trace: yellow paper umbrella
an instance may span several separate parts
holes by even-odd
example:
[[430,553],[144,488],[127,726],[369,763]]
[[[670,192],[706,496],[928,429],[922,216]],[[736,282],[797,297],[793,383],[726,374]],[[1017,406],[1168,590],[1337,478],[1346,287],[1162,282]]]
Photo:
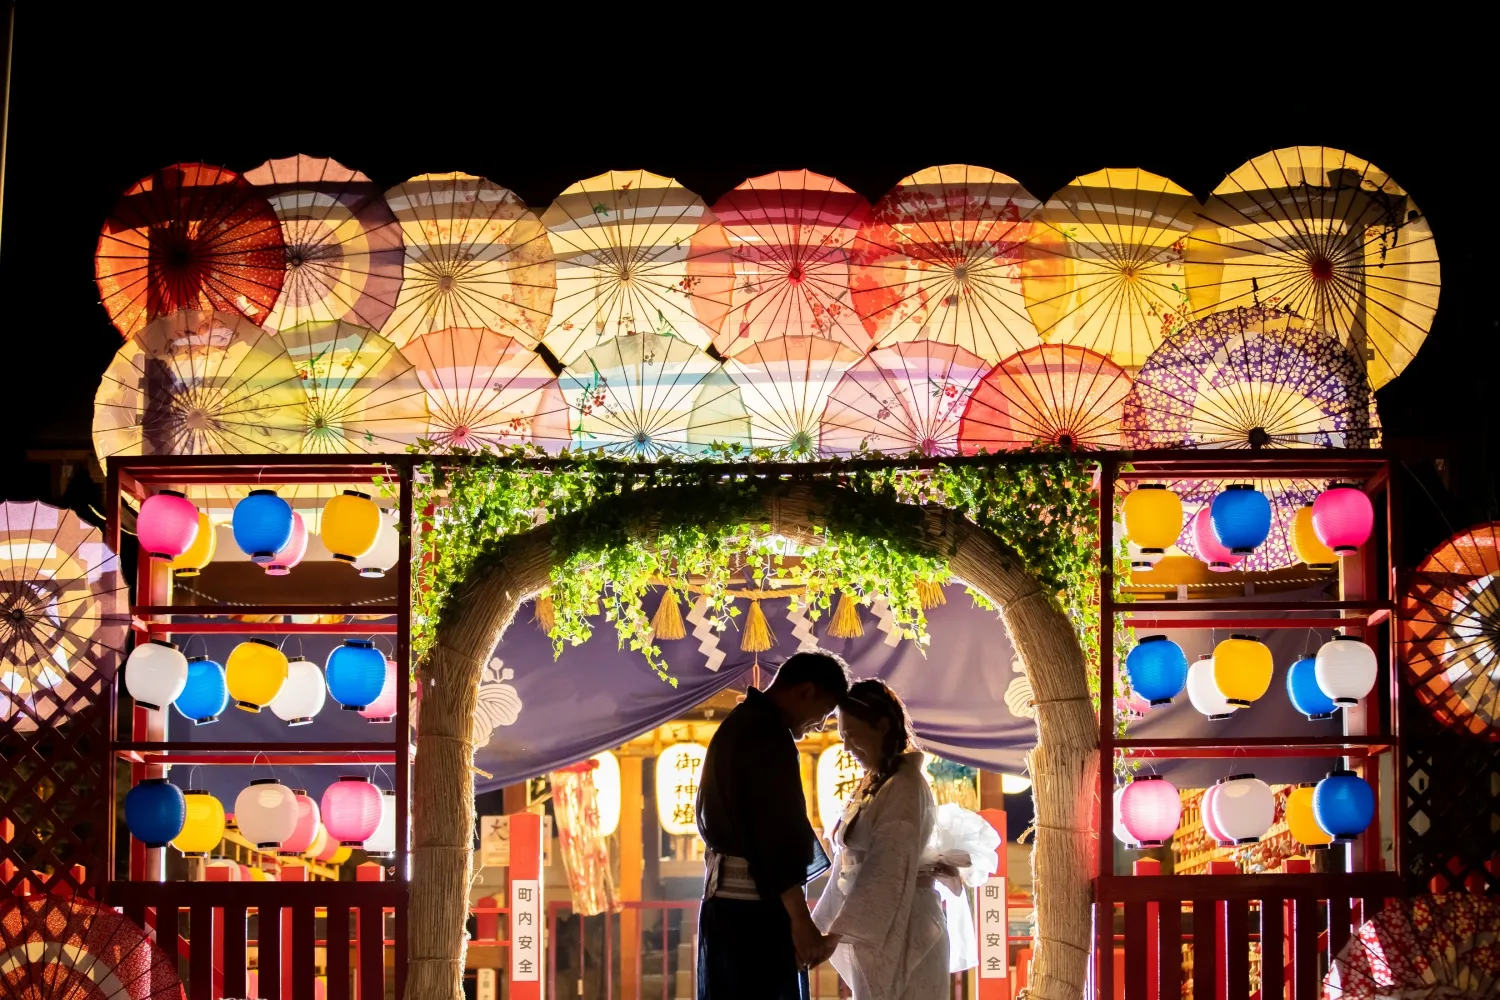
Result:
[[735,274],[726,233],[700,198],[674,180],[642,170],[609,172],[580,181],[565,189],[543,215],[557,264],[557,296],[544,343],[560,360],[570,365],[585,351],[617,337],[648,332],[678,338],[699,349],[708,347],[727,313]]
[[1184,257],[1187,239],[1199,205],[1192,195],[1169,179],[1138,169],[1106,169],[1076,178],[1045,203],[1038,215],[1021,279],[1028,310],[1043,341],[1080,346],[1102,354],[1126,368],[1141,365],[1163,336],[1186,321],[1188,311]]
[[411,338],[450,327],[484,327],[534,345],[541,337],[552,309],[555,286],[551,249],[540,221],[513,192],[483,178],[461,173],[419,175],[386,192],[386,201],[399,222],[405,245],[403,281],[396,307],[379,332],[398,346],[404,346]]
[[279,335],[296,367],[305,398],[301,414],[301,454],[375,453],[397,451],[416,441],[425,431],[427,422],[426,394],[413,366],[392,343],[370,329],[344,321],[303,323],[285,330]]
[[1336,338],[1357,357],[1366,360],[1370,386],[1377,389],[1400,373],[1415,355],[1426,336],[1436,310],[1440,288],[1440,262],[1427,220],[1404,190],[1380,168],[1341,150],[1311,146],[1279,149],[1256,157],[1230,173],[1213,193],[1187,246],[1188,291],[1197,315],[1240,306],[1273,306],[1293,313]]
[[820,424],[827,401],[844,374],[859,360],[859,354],[842,343],[815,337],[783,337],[754,343],[729,360],[724,367],[739,390],[749,421],[751,446],[787,452],[794,457],[809,457],[817,454],[820,444]]

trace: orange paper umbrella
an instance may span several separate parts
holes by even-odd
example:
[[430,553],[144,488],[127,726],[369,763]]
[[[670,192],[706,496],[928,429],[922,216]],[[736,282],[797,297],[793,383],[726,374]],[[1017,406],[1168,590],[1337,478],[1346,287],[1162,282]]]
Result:
[[426,394],[413,366],[393,344],[370,329],[345,321],[303,323],[283,331],[279,336],[296,368],[305,397],[301,419],[301,454],[372,453],[398,451],[415,442],[427,428]]
[[860,354],[842,343],[813,337],[785,337],[753,343],[728,361],[724,367],[739,390],[749,421],[751,445],[755,448],[783,451],[795,458],[813,457],[819,451],[820,423],[828,398],[845,373],[859,360]]
[[499,448],[531,443],[555,452],[566,446],[570,437],[567,405],[547,364],[536,352],[515,339],[484,329],[449,329],[410,340],[403,352],[412,363],[428,397],[429,419],[425,436],[440,449],[493,447]]
[[140,332],[149,321],[183,308],[235,311],[259,323],[267,318],[283,285],[285,253],[279,221],[271,206],[248,181],[228,169],[183,162],[158,171],[129,188],[106,220],[96,249],[96,279],[102,303],[117,328],[128,338]]
[[1005,359],[985,375],[973,393],[959,430],[960,449],[967,454],[1047,447],[1090,449],[1120,448],[1122,404],[1130,390],[1130,379],[1123,370],[1104,356],[1080,347],[1064,345],[1042,345]]
[[714,343],[721,354],[729,357],[754,342],[789,335],[804,335],[839,341],[862,353],[868,348],[871,339],[854,314],[851,300],[849,250],[870,210],[865,199],[835,179],[804,170],[780,171],[747,180],[716,201],[713,210],[729,239],[735,274],[732,308]]
[[876,350],[860,360],[844,374],[828,398],[822,415],[820,451],[825,454],[847,454],[865,450],[894,454],[956,455],[960,422],[973,390],[990,366],[979,357],[954,346],[927,341],[914,341]]
[[402,281],[403,248],[401,231],[380,190],[367,176],[332,159],[301,155],[268,161],[244,175],[269,202],[279,219],[285,247],[285,276],[281,297],[262,325],[274,332],[303,323],[346,321],[374,330],[380,329],[394,309]]

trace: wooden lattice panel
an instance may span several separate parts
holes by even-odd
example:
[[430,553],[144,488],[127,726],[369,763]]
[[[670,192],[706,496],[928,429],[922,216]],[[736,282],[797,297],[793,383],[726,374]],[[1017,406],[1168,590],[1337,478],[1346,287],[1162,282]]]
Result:
[[1500,896],[1500,755],[1500,747],[1442,724],[1424,706],[1408,701],[1402,720],[1406,762],[1404,850],[1406,884],[1413,893],[1467,889],[1474,892]]

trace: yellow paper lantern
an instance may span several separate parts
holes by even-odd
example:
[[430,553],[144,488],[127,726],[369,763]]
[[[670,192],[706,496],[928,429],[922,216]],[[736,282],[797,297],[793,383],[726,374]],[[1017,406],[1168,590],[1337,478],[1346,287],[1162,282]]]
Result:
[[1291,530],[1292,547],[1297,559],[1313,569],[1327,570],[1335,568],[1338,563],[1338,555],[1316,535],[1313,524],[1313,505],[1309,503],[1296,511]]
[[1214,682],[1228,704],[1237,707],[1246,707],[1265,694],[1269,687],[1274,671],[1274,665],[1271,651],[1254,636],[1236,634],[1218,644],[1213,651]]
[[324,546],[332,553],[334,558],[352,564],[373,548],[379,535],[382,520],[380,508],[367,494],[346,490],[343,494],[330,499],[323,509],[321,521],[321,536]]
[[600,836],[606,837],[614,833],[618,828],[620,818],[622,797],[620,764],[614,753],[606,751],[592,758],[598,764],[593,773],[593,782],[596,794],[596,802]]
[[1141,549],[1139,557],[1132,560],[1132,569],[1139,571],[1149,571],[1181,534],[1183,523],[1183,510],[1180,498],[1162,484],[1144,483],[1139,485],[1126,496],[1123,507],[1123,516],[1127,539]]
[[227,690],[239,709],[253,713],[257,713],[272,702],[280,692],[288,677],[289,670],[288,659],[276,645],[268,640],[253,638],[241,643],[231,653],[225,666]]
[[226,821],[224,807],[215,797],[205,790],[190,789],[184,792],[185,810],[185,821],[181,832],[170,842],[186,857],[208,857],[223,839]]
[[670,835],[696,835],[695,804],[707,748],[699,743],[679,743],[666,747],[656,761],[656,796],[660,826]]
[[1316,783],[1308,782],[1300,784],[1289,793],[1285,809],[1285,817],[1291,836],[1305,848],[1320,849],[1328,847],[1333,841],[1332,835],[1322,829],[1316,819],[1314,808],[1314,791]]
[[313,838],[307,849],[301,853],[305,859],[315,859],[324,852],[328,842],[328,838],[326,829],[319,820]]
[[177,577],[182,578],[197,576],[213,560],[216,549],[216,531],[207,514],[200,511],[198,515],[198,531],[193,543],[187,550],[172,561],[171,568]]
[[326,862],[329,866],[338,866],[347,862],[353,853],[350,847],[340,845]]
[[842,814],[848,799],[863,776],[863,768],[842,742],[834,742],[823,750],[818,758],[816,766],[816,788],[819,820],[825,832],[830,832]]
[[257,868],[249,868],[251,881],[270,882],[276,881],[275,877],[261,869]]

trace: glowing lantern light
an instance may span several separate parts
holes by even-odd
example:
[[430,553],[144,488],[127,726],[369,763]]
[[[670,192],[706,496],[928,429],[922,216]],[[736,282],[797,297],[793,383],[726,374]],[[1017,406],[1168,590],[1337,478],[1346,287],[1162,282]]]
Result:
[[226,664],[226,681],[229,693],[239,709],[256,714],[274,701],[284,686],[288,676],[289,661],[277,646],[268,640],[253,638],[237,645],[230,655]]
[[1267,692],[1274,672],[1274,665],[1271,651],[1253,635],[1235,634],[1216,645],[1213,655],[1215,684],[1230,706],[1247,707]]
[[1143,848],[1161,847],[1175,833],[1181,816],[1181,801],[1177,788],[1159,775],[1140,775],[1125,786],[1120,802],[1123,826],[1132,839]]
[[1244,558],[1233,553],[1225,546],[1219,542],[1213,531],[1209,507],[1203,507],[1195,517],[1193,527],[1194,539],[1200,558],[1212,572],[1230,572]]
[[1213,804],[1222,785],[1217,783],[1206,789],[1200,803],[1200,818],[1204,831],[1208,837],[1220,846],[1233,846],[1233,842],[1218,826],[1214,819],[1213,812]]
[[1165,554],[1165,550],[1174,544],[1181,532],[1183,521],[1183,510],[1180,498],[1162,484],[1145,483],[1139,485],[1126,496],[1123,506],[1123,515],[1127,539],[1140,548],[1140,558],[1132,558],[1132,570],[1149,571]]
[[1333,717],[1338,706],[1320,687],[1316,673],[1316,660],[1312,657],[1304,656],[1292,664],[1288,671],[1286,684],[1289,700],[1295,709],[1306,716],[1309,721],[1325,720]]
[[396,527],[390,518],[382,515],[380,519],[380,527],[373,547],[354,561],[354,567],[363,578],[381,578],[396,563],[399,556],[399,537]]
[[146,778],[130,789],[126,796],[124,806],[126,824],[132,834],[149,848],[164,847],[180,834],[185,822],[186,810],[183,793],[165,778]]
[[236,822],[242,836],[251,843],[260,848],[279,848],[296,830],[299,814],[295,792],[274,778],[253,780],[236,798],[234,813]]
[[379,698],[386,674],[386,660],[384,654],[374,646],[373,641],[352,639],[345,641],[330,653],[325,666],[327,686],[330,694],[346,710],[355,711],[367,708]]
[[246,867],[229,858],[221,856],[216,856],[207,862],[207,868],[226,870],[229,874],[225,881],[235,882],[248,880]]
[[1112,832],[1114,837],[1122,844],[1131,849],[1137,849],[1138,845],[1134,841],[1124,825],[1121,804],[1126,785],[1115,788],[1112,798],[1113,802],[1113,813]]
[[1001,773],[1001,789],[1003,795],[1011,795],[1022,794],[1030,790],[1032,783],[1030,779],[1025,776]]
[[1213,722],[1229,718],[1240,706],[1230,704],[1218,687],[1214,675],[1214,661],[1211,655],[1203,655],[1190,666],[1186,683],[1189,700],[1195,710]]
[[185,818],[181,832],[170,842],[186,857],[207,858],[223,839],[226,822],[223,804],[206,790],[191,789],[184,792]]
[[1296,558],[1312,569],[1325,570],[1334,568],[1337,564],[1337,554],[1318,537],[1313,522],[1313,504],[1309,503],[1299,508],[1295,513],[1291,530],[1292,547]]
[[[592,758],[597,764],[593,772],[600,836],[608,837],[618,829],[622,804],[621,772],[618,758],[611,752],[605,751]],[[391,821],[394,829],[394,816]]]
[[1188,678],[1188,665],[1186,656],[1179,645],[1164,635],[1143,636],[1127,656],[1125,667],[1132,689],[1155,706],[1169,704],[1176,695],[1182,692]]
[[1285,809],[1285,816],[1290,835],[1305,849],[1324,849],[1333,841],[1333,837],[1318,824],[1314,806],[1314,783],[1301,783],[1289,793]]
[[227,706],[229,698],[223,665],[205,656],[196,656],[188,659],[188,674],[184,688],[174,701],[175,706],[184,717],[193,721],[196,726],[215,722]]
[[1127,541],[1127,552],[1132,572],[1149,572],[1154,570],[1155,565],[1165,557],[1165,553],[1158,554],[1154,552],[1147,553],[1132,541]]
[[317,802],[310,797],[305,789],[292,789],[298,813],[297,821],[292,832],[283,842],[277,853],[281,856],[299,856],[310,848],[321,826],[321,813]]
[[199,533],[199,513],[195,505],[180,492],[164,490],[147,498],[142,504],[137,520],[137,534],[142,548],[152,560],[172,562],[193,547]]
[[308,533],[304,522],[300,514],[294,511],[292,515],[293,527],[291,535],[285,546],[277,552],[265,566],[266,575],[277,576],[288,575],[304,558],[308,542]]
[[251,881],[264,882],[271,882],[276,880],[271,874],[259,868],[249,868],[248,870]]
[[1374,815],[1374,794],[1368,783],[1351,770],[1339,769],[1331,772],[1315,787],[1313,805],[1317,824],[1331,835],[1336,843],[1352,843],[1370,824]]
[[207,514],[199,511],[198,516],[198,532],[191,546],[172,561],[171,568],[179,579],[198,576],[204,567],[211,563],[216,552],[217,533]]
[[863,768],[842,742],[833,742],[820,753],[815,767],[818,816],[825,833],[830,832],[843,813],[846,804],[854,789],[863,776]]
[[[396,850],[396,830],[397,806],[394,790],[381,790],[381,812],[379,824],[375,833],[365,840],[364,849],[368,855],[389,857],[394,855]],[[603,827],[604,816],[602,807],[603,795],[601,790],[599,796],[600,808],[601,835],[607,836],[614,828],[606,832]],[[615,801],[617,808],[614,819],[618,825],[618,786]],[[596,788],[598,771],[596,768]]]
[[1339,557],[1346,557],[1355,553],[1368,539],[1374,527],[1374,511],[1370,500],[1363,490],[1351,484],[1335,484],[1316,498],[1313,505],[1312,522],[1317,537]]
[[697,743],[679,743],[667,747],[657,759],[655,774],[658,815],[662,829],[669,834],[678,836],[696,834],[695,804],[707,748]]
[[1317,685],[1327,697],[1340,707],[1356,706],[1373,688],[1378,670],[1375,653],[1361,638],[1339,634],[1320,648],[1315,659],[1315,674]]
[[271,562],[290,540],[294,529],[293,512],[289,504],[272,489],[253,490],[235,506],[232,519],[232,531],[236,544],[257,564],[264,565]]
[[270,703],[269,708],[280,719],[292,726],[308,725],[321,711],[326,701],[327,691],[322,672],[315,663],[302,656],[295,656],[288,661],[286,679],[281,689]]
[[395,661],[385,657],[385,675],[379,695],[371,704],[359,710],[359,714],[372,723],[391,723],[397,711],[397,694],[398,690]]
[[1225,490],[1214,497],[1210,506],[1210,525],[1216,539],[1235,555],[1249,555],[1266,540],[1270,531],[1272,516],[1270,504],[1265,495],[1247,484],[1228,485]]
[[367,494],[347,490],[327,502],[322,513],[321,534],[323,542],[335,559],[353,564],[372,549],[376,543],[383,518],[379,507]]
[[1258,842],[1274,822],[1274,797],[1268,785],[1251,774],[1236,774],[1220,780],[1218,784],[1219,790],[1212,803],[1213,823],[1229,842],[1240,845]]
[[138,706],[155,711],[173,703],[186,687],[189,674],[188,661],[175,644],[165,640],[152,639],[135,647],[125,663],[125,684],[127,691]]
[[[330,839],[320,820],[317,826],[311,844],[302,853],[303,858],[317,860],[319,855],[330,848]],[[337,842],[332,840],[332,844],[336,847]]]
[[362,847],[365,840],[375,833],[380,821],[382,806],[380,790],[363,776],[343,776],[325,790],[321,803],[322,821],[330,837],[349,847]]

